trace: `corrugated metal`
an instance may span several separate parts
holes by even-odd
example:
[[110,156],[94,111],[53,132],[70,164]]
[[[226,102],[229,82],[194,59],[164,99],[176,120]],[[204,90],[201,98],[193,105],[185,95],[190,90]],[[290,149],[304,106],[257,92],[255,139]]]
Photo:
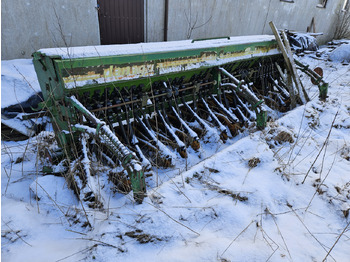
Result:
[[101,44],[117,44],[136,43],[144,41],[144,0],[98,0],[99,8],[99,18],[100,30]]

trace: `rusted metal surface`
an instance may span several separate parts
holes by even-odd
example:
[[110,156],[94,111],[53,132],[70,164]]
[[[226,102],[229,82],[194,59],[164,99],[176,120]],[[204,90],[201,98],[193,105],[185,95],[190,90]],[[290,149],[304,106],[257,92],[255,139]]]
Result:
[[144,41],[144,0],[98,0],[99,8],[99,18],[100,30],[101,44],[105,45],[108,44],[117,44],[138,43]]
[[[98,56],[82,53],[75,58],[57,54],[50,54],[50,50],[34,53],[34,63],[47,108],[51,114],[58,144],[69,157],[84,154],[84,159],[88,159],[86,134],[100,145],[90,150],[102,150],[101,161],[106,158],[112,167],[120,166],[127,170],[136,201],[141,202],[145,192],[144,170],[151,170],[152,166],[168,168],[174,166],[177,158],[189,158],[188,146],[197,152],[201,147],[201,139],[205,140],[208,133],[225,143],[228,139],[238,135],[241,129],[257,119],[257,128],[265,127],[266,115],[261,105],[263,98],[273,100],[272,109],[288,106],[288,95],[278,100],[269,96],[274,87],[266,84],[269,77],[276,80],[281,77],[275,68],[278,63],[284,70],[283,61],[276,43],[271,37],[257,36],[258,40],[251,38],[238,38],[208,42],[193,43],[189,40],[173,43],[131,45],[122,52],[119,45],[105,48],[116,52]],[[246,97],[253,92],[255,100],[251,103]],[[83,185],[79,192],[90,190]],[[81,142],[82,149],[72,146]],[[230,77],[220,73],[224,69]],[[91,189],[92,195],[96,195],[97,190]],[[244,83],[255,83],[252,87]],[[90,177],[90,173],[86,172],[85,176]],[[132,166],[125,165],[136,162]],[[288,93],[281,87],[283,93]]]
[[89,82],[94,83],[103,83],[117,81],[128,80],[140,78],[149,77],[171,73],[185,71],[205,67],[209,67],[218,63],[232,62],[236,59],[248,58],[253,55],[264,54],[275,48],[275,46],[269,47],[262,46],[258,47],[249,47],[242,51],[228,52],[224,53],[210,52],[201,52],[200,55],[188,57],[180,57],[171,59],[152,61],[150,61],[139,63],[116,65],[108,65],[75,69],[65,69],[66,73],[62,75],[62,78],[66,88],[74,88],[88,84]]
[[[96,112],[110,109],[118,107],[120,107],[136,103],[142,102],[142,99],[138,99],[140,100],[135,100],[109,106],[91,110],[91,112]],[[207,82],[203,84],[198,84],[193,86],[187,87],[177,91],[179,93],[187,91],[191,89],[199,88],[199,87],[212,84],[216,84],[216,81],[210,81],[212,82]],[[147,98],[153,100],[160,97],[164,97],[169,95],[169,93],[163,93],[165,94],[161,94],[152,96],[147,96]],[[175,95],[176,92],[172,91],[174,92],[171,92],[171,95]]]
[[[323,69],[320,67],[316,67],[315,69],[314,67],[314,72],[316,73],[321,77],[323,77]],[[311,78],[311,82],[315,85],[319,84],[318,83],[318,80],[317,80],[313,78]]]

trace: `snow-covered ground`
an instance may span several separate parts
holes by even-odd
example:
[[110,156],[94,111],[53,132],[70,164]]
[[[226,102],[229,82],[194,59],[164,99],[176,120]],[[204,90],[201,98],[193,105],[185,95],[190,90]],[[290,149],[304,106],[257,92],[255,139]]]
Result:
[[[2,142],[1,164],[2,261],[223,261],[324,261],[350,261],[350,105],[350,68],[343,60],[327,61],[330,48],[324,47],[315,53],[299,58],[313,67],[320,66],[324,69],[325,80],[330,83],[329,96],[325,102],[319,101],[317,87],[313,86],[307,77],[301,76],[312,101],[289,112],[277,120],[269,122],[265,130],[251,133],[228,146],[219,145],[213,149],[213,144],[203,145],[203,151],[220,151],[192,167],[187,171],[159,172],[158,187],[155,178],[148,178],[148,196],[141,205],[134,204],[131,195],[122,195],[106,189],[107,203],[103,210],[90,209],[77,200],[73,192],[67,188],[64,177],[42,175],[40,152],[53,143],[48,135],[45,142],[41,136],[20,142]],[[34,72],[30,60],[2,61],[2,104],[11,105],[4,97],[7,91],[36,80],[22,76],[33,76]],[[28,71],[21,73],[22,66]],[[15,63],[17,70],[10,66]],[[87,220],[92,227],[87,227]]]
[[38,81],[34,68],[33,63],[31,59],[17,59],[15,60],[9,60],[1,61],[1,81],[2,87],[1,104],[1,108],[3,108],[25,101],[35,94],[35,93],[40,91],[40,87]]

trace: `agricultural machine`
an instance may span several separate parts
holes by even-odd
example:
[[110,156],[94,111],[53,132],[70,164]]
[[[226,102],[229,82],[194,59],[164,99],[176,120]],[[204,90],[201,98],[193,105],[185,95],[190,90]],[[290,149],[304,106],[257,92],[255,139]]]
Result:
[[[33,54],[34,65],[45,101],[42,106],[47,109],[51,117],[57,141],[66,158],[73,159],[80,158],[85,165],[83,169],[86,183],[95,178],[89,169],[87,141],[93,138],[100,152],[111,162],[123,167],[127,172],[134,199],[141,203],[146,194],[145,171],[155,167],[171,167],[174,162],[174,155],[187,159],[189,146],[196,151],[201,147],[201,138],[210,129],[215,129],[223,143],[229,138],[235,136],[249,125],[261,130],[265,127],[269,112],[286,112],[297,104],[306,103],[306,95],[289,80],[290,68],[274,36],[260,36],[232,37],[169,42],[87,47],[76,47],[43,49]],[[302,64],[298,64],[304,71],[317,80],[317,84],[324,84],[322,78]],[[95,191],[86,195],[97,195]]]

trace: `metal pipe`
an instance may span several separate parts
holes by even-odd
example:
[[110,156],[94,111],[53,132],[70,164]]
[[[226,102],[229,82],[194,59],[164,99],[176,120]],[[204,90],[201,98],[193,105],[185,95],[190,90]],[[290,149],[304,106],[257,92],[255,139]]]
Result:
[[169,4],[169,0],[165,0],[165,4],[164,17],[164,41],[168,41],[168,14]]
[[[142,99],[136,99],[138,100],[134,100],[122,103],[109,106],[105,107],[97,108],[98,109],[89,110],[92,112],[96,112],[106,110],[131,104],[139,102],[142,102]],[[180,92],[182,92],[188,90],[197,88],[199,86],[203,86],[213,84],[217,83],[215,82],[217,81],[212,81],[210,82],[204,83],[196,85],[195,85],[178,90]],[[151,100],[156,98],[165,96],[169,95],[166,93],[162,93],[164,94],[160,94],[148,97],[151,99]],[[172,94],[175,95],[175,93],[176,92],[172,91]]]

